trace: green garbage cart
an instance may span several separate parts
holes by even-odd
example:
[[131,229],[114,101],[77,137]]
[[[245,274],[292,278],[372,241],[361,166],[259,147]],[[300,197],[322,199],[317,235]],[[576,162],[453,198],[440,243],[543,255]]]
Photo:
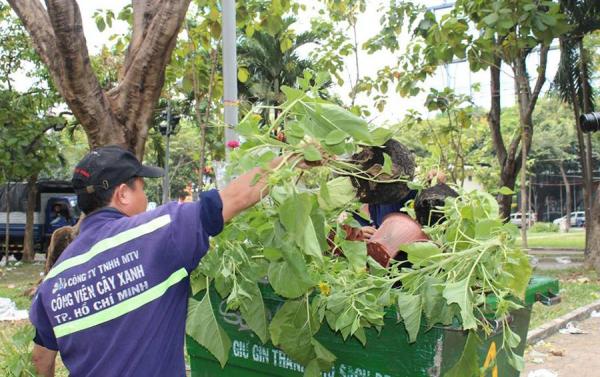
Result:
[[[364,347],[359,341],[352,337],[345,341],[324,324],[315,337],[338,357],[331,371],[322,372],[324,377],[425,377],[442,376],[459,358],[466,342],[466,332],[453,327],[435,327],[426,332],[420,332],[417,341],[411,344],[403,324],[398,322],[397,313],[392,310],[386,315],[384,328],[379,334],[373,329],[367,329],[367,343]],[[233,343],[227,365],[222,369],[216,359],[203,347],[187,336],[187,349],[190,356],[192,377],[216,377],[220,376],[235,377],[296,376],[303,376],[303,367],[289,358],[286,354],[269,343],[263,344],[253,332],[247,327],[239,314],[225,311],[226,305],[213,289],[210,300],[221,305],[215,305],[215,315]],[[558,280],[537,276],[531,279],[525,296],[525,307],[511,313],[510,326],[522,338],[517,352],[523,355],[532,306],[536,301],[549,305],[558,301]],[[481,362],[493,366],[488,374],[492,377],[512,377],[520,374],[509,365],[502,352],[497,352],[502,340],[502,328],[498,328],[484,343],[481,349]],[[265,285],[263,293],[267,308],[273,316],[283,301]]]

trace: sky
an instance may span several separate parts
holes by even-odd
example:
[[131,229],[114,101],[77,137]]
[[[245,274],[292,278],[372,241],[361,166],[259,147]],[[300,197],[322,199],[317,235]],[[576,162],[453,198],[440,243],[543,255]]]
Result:
[[[472,95],[475,104],[488,108],[490,100],[489,89],[489,73],[485,71],[474,73],[470,72],[467,63],[457,63],[438,69],[433,77],[427,81],[426,85],[440,90],[447,86],[453,88],[459,93]],[[79,0],[78,3],[82,14],[83,26],[90,54],[98,52],[102,45],[108,42],[109,36],[115,33],[121,33],[127,30],[126,22],[114,21],[112,29],[99,32],[93,18],[94,12],[98,9],[111,9],[116,13],[126,5],[130,3],[130,0],[113,0],[109,1],[87,0]],[[380,112],[374,108],[372,100],[366,95],[362,93],[357,100],[358,104],[365,105],[372,110],[372,121],[379,124],[399,122],[410,109],[415,109],[427,116],[429,115],[424,107],[425,94],[410,98],[403,98],[395,94],[389,95],[388,104],[384,110]],[[380,6],[386,0],[368,0],[368,6],[366,12],[360,15],[357,24],[357,33],[360,46],[379,31],[379,20],[381,16]],[[358,57],[361,76],[375,76],[378,70],[387,64],[391,64],[396,58],[389,52],[379,52],[371,55],[361,50]],[[502,74],[502,106],[512,106],[515,102],[513,79],[509,68],[505,67]],[[558,63],[559,57],[558,50],[552,50],[549,55],[547,71],[546,75],[549,82],[554,76]],[[303,0],[309,7],[307,14],[301,17],[296,28],[300,31],[308,26],[308,21],[312,15],[316,14],[316,10],[311,10],[315,5],[317,1]],[[347,56],[343,78],[355,77],[354,56]],[[349,80],[345,79],[346,83],[341,87],[334,87],[333,91],[349,104],[348,94],[350,90]],[[442,5],[451,0],[416,0],[429,7]],[[535,55],[530,57],[529,65],[531,76],[535,78],[535,70],[538,59]],[[401,36],[400,41],[401,46],[405,46],[409,41],[409,36]],[[480,92],[471,92],[471,86],[478,83],[480,87]],[[543,90],[547,90],[549,86],[548,81]],[[21,83],[26,86],[26,81]],[[389,93],[393,92],[390,87]]]

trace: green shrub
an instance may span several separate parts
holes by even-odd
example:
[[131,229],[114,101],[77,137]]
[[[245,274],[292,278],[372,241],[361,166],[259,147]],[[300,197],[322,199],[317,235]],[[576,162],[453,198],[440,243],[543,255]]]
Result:
[[2,376],[11,377],[32,377],[36,376],[36,372],[31,360],[31,353],[33,344],[32,340],[34,336],[34,329],[30,324],[20,328],[11,336],[7,336],[4,334],[0,334],[0,372]]
[[555,224],[551,223],[536,222],[529,230],[529,232],[533,233],[554,232],[558,232],[559,230],[559,226]]

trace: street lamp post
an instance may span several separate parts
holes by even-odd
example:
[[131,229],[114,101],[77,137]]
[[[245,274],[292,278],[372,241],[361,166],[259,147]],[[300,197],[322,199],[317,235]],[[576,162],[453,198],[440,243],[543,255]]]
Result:
[[159,131],[165,138],[165,142],[166,146],[165,151],[165,162],[164,167],[165,173],[163,179],[163,190],[162,203],[165,204],[170,200],[170,179],[169,174],[170,152],[170,136],[176,134],[180,116],[172,114],[171,104],[170,99],[167,104],[167,111],[162,113],[165,120],[159,126]]
[[[237,62],[236,39],[236,15],[235,0],[222,0],[222,19],[223,29],[222,33],[223,39],[223,71],[224,93],[223,97],[224,111],[224,121],[226,126],[225,133],[225,145],[232,141],[238,141],[238,137],[235,131],[235,127],[238,121],[238,104],[237,81]],[[226,159],[228,161],[229,153],[229,148],[225,147]]]
[[167,203],[170,199],[170,185],[169,172],[170,150],[170,146],[171,124],[171,103],[172,102],[168,101],[167,110],[166,123],[166,140],[165,163],[165,171],[163,185],[163,198],[162,202],[163,204]]

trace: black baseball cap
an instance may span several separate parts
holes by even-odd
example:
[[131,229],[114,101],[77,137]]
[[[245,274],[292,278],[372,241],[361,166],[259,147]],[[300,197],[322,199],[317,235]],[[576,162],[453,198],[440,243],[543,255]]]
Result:
[[133,153],[117,145],[112,145],[95,149],[85,156],[77,165],[74,170],[72,181],[73,188],[77,194],[87,193],[91,193],[102,190],[107,190],[127,181],[131,178],[136,177],[158,178],[164,176],[164,170],[158,167],[142,165]]

